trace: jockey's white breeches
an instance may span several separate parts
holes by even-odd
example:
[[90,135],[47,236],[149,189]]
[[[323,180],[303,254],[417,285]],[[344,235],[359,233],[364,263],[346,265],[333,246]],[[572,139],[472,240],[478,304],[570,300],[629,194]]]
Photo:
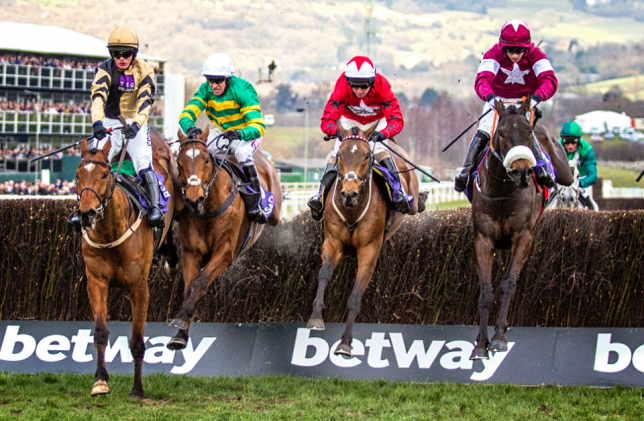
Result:
[[[228,154],[233,154],[242,167],[248,167],[254,165],[253,157],[254,153],[258,150],[262,143],[263,137],[260,137],[251,141],[239,140],[232,141]],[[228,139],[221,137],[216,141],[212,141],[218,136],[225,132],[216,127],[210,130],[207,143],[209,152],[214,155],[220,153],[225,153],[229,143]]]
[[[130,140],[127,148],[127,152],[131,158],[137,174],[140,174],[141,171],[152,167],[153,160],[151,142],[148,125],[146,122],[140,129],[135,137]],[[108,158],[110,162],[121,150],[125,141],[122,130],[115,130],[94,145],[98,148],[102,148],[109,137],[111,140],[111,147]],[[123,126],[117,119],[105,118],[103,124],[106,129],[109,128],[115,129]],[[126,119],[127,124],[132,124],[133,119]]]

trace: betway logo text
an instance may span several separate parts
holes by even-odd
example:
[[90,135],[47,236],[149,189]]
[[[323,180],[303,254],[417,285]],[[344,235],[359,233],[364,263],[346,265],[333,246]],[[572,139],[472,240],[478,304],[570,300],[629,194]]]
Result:
[[[445,348],[449,351],[444,353],[440,358],[438,363],[443,368],[449,370],[461,369],[466,370],[473,370],[473,362],[469,358],[474,347],[473,343],[461,340],[448,342],[440,340],[432,340],[427,348],[423,340],[414,340],[410,346],[406,346],[402,333],[396,333],[372,332],[371,337],[364,342],[354,338],[352,342],[352,358],[347,359],[333,354],[340,341],[330,346],[326,340],[322,338],[310,336],[310,330],[306,328],[298,328],[291,361],[294,366],[311,367],[324,363],[328,357],[330,362],[339,367],[348,368],[359,366],[365,361],[357,357],[366,355],[366,363],[371,368],[387,368],[394,362],[400,369],[409,369],[415,361],[419,369],[429,369],[435,362],[441,351]],[[482,372],[473,372],[470,379],[476,381],[484,381],[491,378],[513,347],[515,342],[508,342],[508,352],[498,353],[490,353],[490,360],[482,360],[484,368]],[[382,356],[383,348],[392,348],[394,355],[392,361]],[[307,358],[307,352],[311,349],[315,352],[311,354]]]
[[[94,359],[93,355],[87,352],[88,346],[93,345],[94,340],[90,329],[79,329],[77,334],[72,336],[71,340],[66,336],[57,334],[46,336],[37,342],[35,338],[28,334],[19,334],[20,326],[9,325],[6,329],[0,348],[0,360],[12,362],[22,361],[31,357],[34,353],[38,359],[44,362],[57,362],[70,358],[77,363],[87,363]],[[175,351],[167,349],[165,345],[171,338],[167,336],[144,337],[144,341],[152,346],[147,348],[144,357],[144,362],[148,364],[174,364]],[[216,339],[215,337],[204,337],[195,349],[189,338],[186,348],[181,351],[185,362],[180,366],[175,366],[169,371],[173,374],[185,374],[190,372],[201,359]],[[127,336],[118,336],[116,340],[108,342],[105,353],[106,363],[112,363],[119,354],[121,363],[130,363],[134,361],[129,348],[129,341]]]
[[[608,373],[616,373],[624,370],[632,363],[635,369],[644,373],[644,345],[637,347],[633,352],[628,345],[617,342],[611,342],[611,333],[606,334],[598,334],[595,356],[594,369],[596,371]],[[618,357],[611,363],[611,353]]]

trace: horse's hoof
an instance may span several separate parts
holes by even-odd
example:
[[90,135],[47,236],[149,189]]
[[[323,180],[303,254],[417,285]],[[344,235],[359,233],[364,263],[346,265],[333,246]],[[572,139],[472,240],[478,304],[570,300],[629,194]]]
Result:
[[170,266],[170,264],[166,261],[164,265],[164,270],[167,275],[172,276],[173,276],[179,272],[180,268],[180,264],[178,263],[174,266]]
[[347,358],[351,358],[351,346],[346,344],[340,343],[334,352],[335,355],[340,355]]
[[472,352],[471,357],[470,355],[470,360],[480,360],[484,359],[488,360],[489,358],[489,354],[487,349],[475,348]]
[[492,339],[490,343],[489,350],[489,351],[496,352],[507,352],[508,350],[507,342],[506,340],[498,339]]
[[103,380],[99,380],[94,383],[91,394],[91,396],[95,396],[105,394],[109,394],[110,390],[107,382]]
[[181,350],[185,348],[187,343],[185,339],[180,337],[175,336],[175,337],[170,338],[172,339],[167,343],[166,347],[171,350]]
[[129,400],[141,400],[143,397],[143,395],[136,392],[131,392],[128,397]]
[[311,330],[325,330],[325,325],[323,319],[309,319],[308,323],[307,324],[307,328]]
[[188,330],[190,326],[189,322],[185,320],[179,318],[175,318],[177,319],[173,319],[168,326],[184,330]]

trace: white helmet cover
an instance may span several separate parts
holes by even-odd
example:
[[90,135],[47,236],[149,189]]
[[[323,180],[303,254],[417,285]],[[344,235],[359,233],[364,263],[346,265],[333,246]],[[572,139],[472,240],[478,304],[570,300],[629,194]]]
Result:
[[236,72],[231,58],[227,54],[219,53],[213,53],[208,57],[204,63],[202,70],[202,76],[221,77],[229,77]]

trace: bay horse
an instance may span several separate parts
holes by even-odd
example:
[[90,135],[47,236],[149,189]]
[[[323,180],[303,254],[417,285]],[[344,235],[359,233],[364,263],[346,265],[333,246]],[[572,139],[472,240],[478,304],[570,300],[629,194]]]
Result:
[[[324,227],[325,233],[321,256],[323,264],[318,277],[318,290],[314,301],[312,314],[306,327],[315,330],[325,330],[322,312],[324,308],[324,294],[336,268],[345,253],[356,254],[358,261],[357,274],[353,289],[347,303],[348,316],[345,329],[339,345],[333,352],[337,355],[351,356],[352,331],[355,319],[360,310],[362,297],[371,279],[383,242],[392,236],[401,226],[404,214],[394,211],[390,203],[386,199],[387,192],[376,184],[373,175],[374,155],[368,141],[376,126],[364,131],[356,127],[347,131],[338,123],[339,133],[343,139],[337,156],[338,175],[326,198],[327,204],[324,211]],[[418,213],[419,189],[419,180],[416,172],[404,161],[394,154],[392,154],[400,171],[401,179],[407,193],[414,196],[413,206],[409,215]],[[387,145],[409,160],[407,153],[390,140]]]
[[[230,174],[225,169],[218,170],[217,159],[207,150],[208,126],[198,138],[189,138],[179,131],[180,150],[177,159],[181,183],[184,191],[184,211],[179,218],[179,230],[182,246],[182,259],[181,263],[184,283],[184,300],[180,311],[170,325],[179,329],[178,333],[168,342],[167,347],[174,350],[185,348],[197,301],[205,294],[209,286],[230,266],[243,249],[247,249],[255,243],[263,231],[264,224],[251,224],[247,216],[245,205]],[[282,198],[282,190],[276,170],[264,154],[259,151],[253,156],[263,187],[274,195],[275,205],[267,224],[273,226],[279,225]],[[225,158],[236,164],[233,155]]]
[[[86,267],[87,287],[95,324],[94,340],[97,356],[97,368],[91,396],[110,393],[108,383],[109,377],[105,364],[105,350],[108,342],[109,332],[106,325],[108,292],[111,287],[120,287],[126,291],[132,306],[132,329],[129,345],[134,362],[134,383],[129,396],[132,400],[143,398],[143,388],[141,379],[143,358],[145,352],[144,333],[149,300],[148,279],[154,252],[154,230],[147,222],[147,218],[134,211],[123,188],[117,184],[117,179],[108,162],[111,140],[107,140],[102,149],[90,149],[85,138],[81,143],[81,161],[76,171],[78,182],[79,199],[78,214],[83,231],[82,252]],[[150,136],[152,145],[154,169],[164,176],[165,189],[173,196],[168,202],[163,237],[168,236],[164,249],[178,264],[178,258],[171,236],[171,222],[176,206],[175,191],[179,187],[175,161],[169,147],[164,140],[151,132]],[[124,147],[120,153],[126,153]]]
[[[508,325],[507,318],[510,304],[516,290],[516,281],[531,249],[534,228],[541,214],[545,194],[536,186],[533,171],[536,161],[532,152],[533,138],[532,124],[525,115],[530,109],[531,95],[527,96],[518,106],[512,105],[506,107],[498,101],[494,105],[499,117],[498,126],[492,138],[490,151],[480,167],[479,175],[475,185],[472,206],[475,259],[480,282],[479,310],[480,314],[480,327],[475,347],[469,359],[489,359],[488,351],[505,353],[508,349],[505,335]],[[488,318],[494,304],[491,277],[494,249],[511,249],[511,258],[500,287],[502,294],[501,310],[495,326],[495,334],[490,343],[487,332]],[[568,185],[573,181],[563,147],[542,127],[536,134],[540,143],[549,153],[559,177],[559,182]]]

